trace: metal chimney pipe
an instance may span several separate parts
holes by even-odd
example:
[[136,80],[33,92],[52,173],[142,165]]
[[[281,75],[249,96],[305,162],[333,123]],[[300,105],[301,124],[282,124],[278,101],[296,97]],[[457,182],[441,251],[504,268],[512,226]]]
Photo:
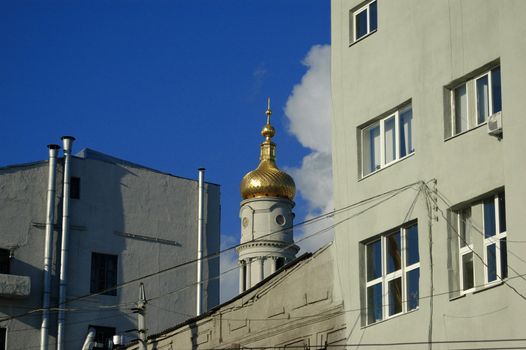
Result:
[[196,315],[199,316],[202,311],[202,259],[203,253],[202,242],[204,230],[204,178],[205,168],[199,168],[198,187],[198,226],[197,257],[197,280],[196,303]]
[[49,314],[51,287],[51,275],[52,251],[54,224],[54,212],[56,185],[56,174],[57,154],[60,146],[53,144],[47,146],[49,150],[48,181],[47,196],[46,219],[46,224],[44,249],[44,268],[43,266],[44,278],[43,304],[42,306],[43,310],[41,328],[40,350],[48,350],[49,317]]
[[57,350],[64,350],[65,322],[65,317],[67,277],[67,267],[69,235],[70,216],[69,212],[71,167],[71,154],[73,142],[75,138],[71,136],[64,136],[62,137],[64,153],[64,168],[63,191],[63,205],[62,228],[61,256],[60,261],[60,273],[59,296],[59,301],[58,305],[59,309],[58,316],[57,343]]

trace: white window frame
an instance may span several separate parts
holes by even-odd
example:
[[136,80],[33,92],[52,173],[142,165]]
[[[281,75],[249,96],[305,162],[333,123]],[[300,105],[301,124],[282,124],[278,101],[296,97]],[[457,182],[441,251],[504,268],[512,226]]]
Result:
[[[471,236],[471,232],[465,232],[465,235],[470,234],[469,244],[466,242],[462,242],[461,231],[463,226],[469,231],[471,227],[471,219],[466,219],[464,213],[469,210],[471,218],[471,206],[467,207],[457,211],[457,228],[458,236],[459,258],[459,271],[460,293],[463,294],[469,293],[474,291],[476,278],[475,274],[474,261],[473,262],[473,287],[465,290],[464,283],[464,274],[463,257],[466,255],[473,254],[472,259],[474,259],[474,252],[473,237]],[[466,243],[463,247],[462,243]]]
[[[365,243],[365,316],[366,324],[370,325],[381,321],[389,319],[408,312],[419,309],[419,304],[415,309],[408,310],[407,285],[407,275],[409,272],[420,268],[420,260],[412,265],[407,266],[406,233],[408,228],[416,225],[418,235],[418,226],[417,222],[412,222],[411,224],[403,226],[380,236],[381,246],[380,244],[381,256],[381,276],[371,281],[367,281],[367,268],[368,264],[367,247],[368,245],[378,241],[378,239]],[[387,237],[396,233],[400,233],[401,266],[399,270],[387,274]],[[379,284],[381,282],[382,290],[382,318],[374,322],[369,323],[368,295],[367,291],[369,287]],[[402,301],[402,310],[398,313],[389,316],[389,292],[388,290],[389,282],[401,277]]]
[[[499,283],[502,281],[501,251],[501,247],[500,243],[502,238],[507,238],[507,231],[500,232],[500,215],[499,194],[495,194],[493,197],[494,204],[495,218],[495,235],[487,238],[485,235],[486,225],[484,221],[484,204],[485,200],[482,201],[482,206],[483,238],[484,242],[483,246],[484,252],[484,284],[489,285]],[[488,270],[488,258],[487,247],[495,243],[495,257],[496,279],[492,281],[489,281]]]
[[[450,109],[451,113],[450,117],[451,123],[451,128],[450,137],[451,137],[461,134],[481,125],[485,124],[490,116],[496,113],[493,109],[493,84],[492,71],[501,67],[500,63],[484,71],[483,73],[465,80],[451,88],[450,89]],[[466,130],[458,132],[456,132],[456,118],[455,91],[464,84],[466,88],[466,102],[467,106],[466,113],[467,117]],[[479,122],[478,118],[479,110],[477,81],[487,76],[488,80],[488,114],[482,122]],[[474,100],[474,116],[470,106],[471,102],[470,94]],[[501,91],[501,97],[502,95],[502,89]]]
[[[494,114],[493,107],[493,90],[492,71],[497,68],[500,68],[500,66],[495,66],[482,74],[473,79],[474,80],[475,94],[475,121],[477,126],[480,125],[485,124],[490,116]],[[486,76],[488,77],[488,114],[482,122],[479,122],[478,117],[479,113],[478,106],[479,105],[478,100],[478,92],[477,81]],[[502,90],[501,93],[502,95]]]
[[[362,128],[361,129],[361,166],[362,178],[370,175],[380,170],[409,156],[415,152],[415,148],[408,150],[406,155],[400,158],[400,113],[402,113],[409,109],[413,112],[411,103],[405,105],[381,119]],[[377,125],[379,125],[380,142],[380,163],[378,168],[366,173],[366,169],[369,169],[370,158],[366,159],[364,149],[365,151],[365,141],[368,140],[366,134],[370,129]],[[395,143],[395,158],[387,163],[386,158],[385,149],[386,145],[385,140],[385,122],[394,117],[395,119],[395,127],[394,131]],[[411,142],[413,145],[413,135],[409,135]],[[413,113],[412,118],[411,125],[413,122]]]
[[[469,94],[469,86],[468,81],[466,81],[457,85],[451,89],[450,93],[451,115],[451,136],[459,135],[471,129],[470,120],[470,110],[469,105],[470,101]],[[455,91],[464,85],[466,89],[466,130],[462,131],[456,132],[456,109],[457,107],[455,101]]]
[[[377,30],[378,29],[371,30],[370,23],[371,21],[370,16],[371,16],[370,12],[370,7],[372,3],[376,3],[377,1],[378,0],[374,0],[369,2],[363,6],[353,11],[353,42],[359,41],[360,40],[366,37]],[[357,16],[363,12],[367,10],[367,23],[366,21],[367,32],[363,35],[359,37],[357,37]]]

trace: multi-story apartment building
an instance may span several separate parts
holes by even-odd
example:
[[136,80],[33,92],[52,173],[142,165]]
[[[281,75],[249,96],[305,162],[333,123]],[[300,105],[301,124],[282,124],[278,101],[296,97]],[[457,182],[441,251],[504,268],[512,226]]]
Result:
[[414,348],[472,348],[525,346],[526,342],[520,341],[526,309],[526,268],[524,199],[526,166],[517,159],[526,148],[525,138],[526,78],[526,2],[519,0],[452,0],[446,1],[390,0],[332,0],[333,167],[336,209],[373,197],[385,198],[384,202],[336,226],[335,238],[336,257],[346,314],[349,344],[396,343]]
[[[148,300],[146,316],[147,332],[158,332],[168,324],[176,323],[196,314],[196,264],[190,264],[174,269],[170,268],[195,259],[197,255],[198,209],[198,181],[175,176],[125,161],[89,149],[85,149],[72,158],[69,198],[69,252],[67,260],[67,275],[66,304],[59,305],[59,285],[61,246],[64,163],[62,157],[58,161],[53,211],[54,215],[53,229],[49,318],[47,324],[49,350],[56,347],[58,308],[65,309],[64,337],[62,345],[63,349],[80,349],[90,328],[95,330],[95,348],[106,349],[108,339],[115,334],[126,334],[128,340],[137,336],[136,315],[131,311],[139,296],[139,282],[143,282]],[[46,211],[48,188],[48,160],[34,163],[9,166],[0,169],[0,349],[36,349],[40,347],[43,316],[42,310],[44,287],[43,269],[45,249]],[[220,198],[219,185],[204,183],[204,225],[203,256],[219,252]],[[203,264],[202,307],[205,311],[219,302],[219,259],[208,259]]]

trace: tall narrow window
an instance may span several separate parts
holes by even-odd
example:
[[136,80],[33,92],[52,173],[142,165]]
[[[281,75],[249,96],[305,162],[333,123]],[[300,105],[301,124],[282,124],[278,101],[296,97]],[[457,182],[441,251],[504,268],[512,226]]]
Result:
[[508,274],[507,261],[507,241],[505,214],[505,203],[504,191],[495,196],[488,198],[483,201],[483,221],[485,270],[485,282],[489,283],[507,278]]
[[6,350],[7,348],[6,344],[7,340],[7,329],[3,327],[0,327],[0,350]]
[[376,0],[374,0],[363,6],[359,8],[353,12],[354,31],[354,42],[377,30],[377,4]]
[[363,128],[361,132],[362,136],[362,176],[367,175],[414,152],[412,137],[412,110],[411,105],[406,105],[388,116]]
[[457,225],[459,245],[459,257],[460,287],[460,291],[465,292],[471,290],[474,286],[473,250],[473,247],[471,233],[471,208],[466,208],[456,213],[458,222]]
[[111,288],[116,286],[117,282],[117,255],[112,255],[96,253],[92,253],[91,270],[91,278],[90,293],[97,293],[101,292],[106,295],[117,295],[116,289]]
[[380,125],[377,123],[364,130],[363,135],[364,140],[363,142],[364,152],[363,163],[364,171],[364,175],[375,171],[380,168]]
[[367,323],[370,324],[403,312],[409,311],[417,308],[419,304],[419,272],[418,229],[417,224],[415,223],[384,235],[365,246],[366,252],[366,280],[365,284],[366,294]]
[[476,79],[477,115],[477,124],[485,123],[489,116],[500,111],[501,111],[501,90],[500,67],[497,67],[486,73]]
[[80,199],[80,178],[78,177],[71,177],[70,180],[70,198],[73,199]]
[[453,93],[454,97],[454,129],[456,134],[466,131],[468,128],[468,108],[467,93],[466,84],[462,84],[462,85],[456,88]]
[[400,127],[400,157],[403,157],[413,152],[412,133],[412,110],[410,106],[405,108],[400,111],[400,116],[399,120],[400,124],[399,129]]
[[3,274],[9,274],[10,272],[10,251],[6,249],[0,249],[0,273]]

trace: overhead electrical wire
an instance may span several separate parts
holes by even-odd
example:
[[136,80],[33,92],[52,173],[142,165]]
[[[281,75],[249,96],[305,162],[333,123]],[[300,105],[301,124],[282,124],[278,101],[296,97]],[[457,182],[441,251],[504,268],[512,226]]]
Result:
[[[332,217],[340,213],[365,204],[379,198],[406,190],[421,182],[419,181],[391,190],[385,192],[365,199],[338,209],[325,213],[293,225],[289,228],[277,230],[269,233],[252,241],[256,241],[268,236],[303,225],[307,225],[326,218]],[[83,295],[68,300],[64,303],[69,303],[98,295],[121,288],[130,284],[138,282],[166,272],[190,265],[197,262],[198,259],[194,259],[154,272],[123,282],[114,286],[95,293],[91,293]],[[213,258],[217,258],[222,254],[240,247],[243,244],[238,244],[213,253],[212,253],[202,257],[201,260],[206,261]],[[39,312],[43,312],[44,308],[37,308],[21,314],[12,316],[5,317],[0,319],[0,323],[9,320],[19,318]],[[321,233],[331,229],[336,226],[332,225],[314,234]],[[341,221],[343,222],[348,220],[348,218]],[[59,305],[53,309],[58,309]]]

